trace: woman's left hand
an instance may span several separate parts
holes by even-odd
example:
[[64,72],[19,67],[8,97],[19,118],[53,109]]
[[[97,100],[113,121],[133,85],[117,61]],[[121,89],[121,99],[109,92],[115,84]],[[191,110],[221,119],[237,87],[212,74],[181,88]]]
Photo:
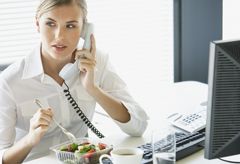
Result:
[[80,76],[83,87],[88,91],[90,91],[94,89],[95,87],[94,79],[94,75],[96,63],[96,48],[95,39],[93,35],[91,35],[91,46],[90,50],[85,49],[81,50],[77,50],[75,56],[75,60],[79,60],[79,62]]

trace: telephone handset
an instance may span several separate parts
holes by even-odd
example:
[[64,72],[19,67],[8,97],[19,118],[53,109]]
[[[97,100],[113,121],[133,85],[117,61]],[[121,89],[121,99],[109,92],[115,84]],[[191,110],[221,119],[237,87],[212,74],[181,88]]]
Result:
[[[61,77],[65,80],[69,79],[73,76],[79,73],[78,60],[77,60],[73,63],[69,63],[64,66],[60,72],[59,75]],[[94,25],[91,23],[85,23],[83,27],[83,32],[82,30],[81,38],[85,39],[84,40],[84,43],[82,47],[82,48],[87,49],[89,50],[91,47],[91,41],[90,37],[94,30]],[[81,48],[80,45],[78,48],[82,49]]]
[[[73,63],[74,64],[70,63],[64,66],[62,70],[60,71],[59,75],[64,79],[64,83],[67,88],[63,90],[67,99],[72,106],[75,110],[76,112],[83,121],[92,131],[94,133],[100,138],[102,138],[105,136],[97,129],[95,127],[83,112],[75,100],[72,96],[69,88],[65,81],[65,80],[70,78],[74,75],[79,73],[78,60],[77,60]],[[82,31],[81,37],[83,37],[84,41],[83,48],[86,49],[90,49],[91,45],[91,41],[90,37],[93,32],[93,24],[89,23],[85,23],[83,29],[83,33]],[[80,48],[82,47],[77,47]]]

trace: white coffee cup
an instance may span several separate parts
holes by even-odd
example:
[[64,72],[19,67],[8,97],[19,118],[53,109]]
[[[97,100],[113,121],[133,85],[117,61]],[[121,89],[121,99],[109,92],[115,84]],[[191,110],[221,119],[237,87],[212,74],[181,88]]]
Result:
[[102,158],[109,158],[113,163],[114,164],[141,164],[143,154],[143,150],[136,148],[123,147],[121,148],[115,148],[110,152],[111,156],[110,156],[106,154],[101,155],[99,159],[100,164],[103,164],[102,160],[104,159]]

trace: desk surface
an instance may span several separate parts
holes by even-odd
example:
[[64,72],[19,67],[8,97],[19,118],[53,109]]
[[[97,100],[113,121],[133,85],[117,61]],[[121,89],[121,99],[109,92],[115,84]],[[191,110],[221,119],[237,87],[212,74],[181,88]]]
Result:
[[[150,141],[150,135],[152,130],[157,128],[166,127],[166,117],[172,113],[176,112],[187,113],[192,111],[197,108],[200,103],[207,100],[207,85],[199,82],[188,81],[161,86],[159,92],[149,99],[147,98],[141,103],[148,114],[150,118],[148,127],[146,131],[142,137],[130,137],[120,131],[120,129],[113,123],[111,119],[96,114],[94,117],[94,124],[106,135],[104,142],[112,144],[115,147],[119,147],[130,146],[135,147],[142,144]],[[192,155],[185,158],[181,160],[177,161],[177,164],[220,164],[226,163],[219,160],[207,160],[203,158],[204,150],[197,152]],[[58,163],[54,153],[52,153],[44,157],[27,162],[27,164],[35,163]],[[90,137],[96,137],[90,133]]]

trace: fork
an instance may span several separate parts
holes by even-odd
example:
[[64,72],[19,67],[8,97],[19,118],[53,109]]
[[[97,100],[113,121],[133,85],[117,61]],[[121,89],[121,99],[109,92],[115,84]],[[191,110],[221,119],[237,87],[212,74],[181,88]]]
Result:
[[[57,122],[53,116],[53,120],[54,122],[62,131],[72,142],[76,143],[76,139],[77,140],[75,136],[71,133],[68,131]],[[37,99],[36,98],[34,102],[39,106],[37,107],[43,108],[43,106],[41,102],[39,102],[41,101]]]

